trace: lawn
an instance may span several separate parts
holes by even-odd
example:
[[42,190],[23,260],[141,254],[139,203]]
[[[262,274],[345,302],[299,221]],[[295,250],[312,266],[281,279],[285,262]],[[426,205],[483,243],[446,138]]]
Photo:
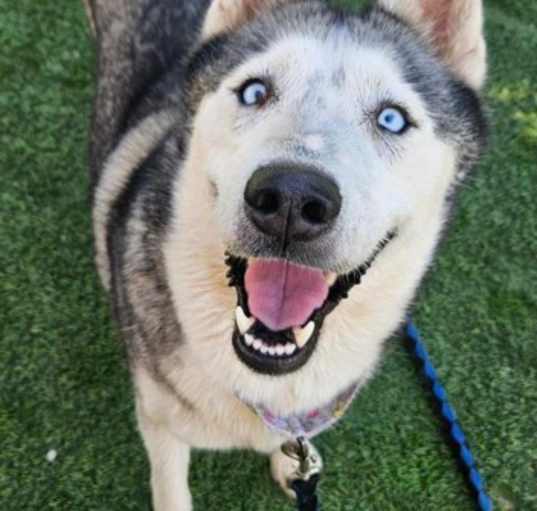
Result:
[[[148,466],[135,424],[132,394],[123,351],[93,268],[86,161],[94,56],[80,2],[73,0],[0,0],[0,508],[4,511],[149,510]],[[458,214],[434,268],[418,298],[415,316],[478,458],[498,510],[537,511],[537,97],[537,3],[531,0],[487,0],[487,33],[490,50],[490,79],[486,94],[492,126],[490,151],[462,191]],[[327,465],[322,491],[324,511],[466,511],[474,508],[420,378],[398,339],[393,339],[379,373],[355,403],[345,421],[317,441]],[[195,453],[190,481],[197,510],[292,510],[270,480],[266,459],[250,452],[219,454]],[[45,457],[53,449],[58,453],[53,463]]]

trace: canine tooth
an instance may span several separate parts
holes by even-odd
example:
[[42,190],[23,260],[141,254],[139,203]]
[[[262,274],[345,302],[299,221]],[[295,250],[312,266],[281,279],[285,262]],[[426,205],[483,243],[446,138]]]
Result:
[[263,344],[260,340],[256,339],[255,339],[253,343],[253,348],[258,351],[260,351]]
[[285,353],[288,355],[292,355],[295,351],[297,346],[291,343],[287,343],[285,347]]
[[315,322],[311,321],[303,328],[294,328],[293,330],[295,337],[296,343],[299,348],[303,348],[307,343],[310,339],[315,329]]
[[283,356],[285,352],[285,349],[283,345],[277,345],[276,350],[276,352],[278,356]]
[[271,356],[275,356],[276,354],[276,349],[274,347],[270,347],[268,350],[268,351]]
[[247,334],[244,336],[244,340],[247,346],[252,346],[254,342],[254,339],[252,335]]
[[334,272],[326,272],[325,275],[325,279],[329,287],[333,285],[336,282],[337,278],[337,274]]
[[239,330],[243,336],[251,327],[255,322],[255,318],[251,317],[247,317],[242,308],[239,305],[236,309],[236,320]]

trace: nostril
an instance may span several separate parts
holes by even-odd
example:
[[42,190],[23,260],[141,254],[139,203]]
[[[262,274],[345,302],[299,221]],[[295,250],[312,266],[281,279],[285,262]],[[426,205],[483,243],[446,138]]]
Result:
[[276,190],[266,189],[257,193],[255,197],[251,206],[261,213],[268,215],[273,214],[278,212],[280,205],[280,199],[279,194]]
[[322,202],[318,200],[311,200],[304,204],[301,211],[302,218],[311,224],[322,224],[326,223],[328,214],[326,205]]
[[314,169],[293,164],[282,166],[265,166],[257,169],[249,179],[244,192],[244,212],[248,220],[259,232],[272,237],[277,237],[286,242],[298,241],[303,242],[312,241],[322,236],[331,229],[341,210],[342,200],[338,185],[333,179]]

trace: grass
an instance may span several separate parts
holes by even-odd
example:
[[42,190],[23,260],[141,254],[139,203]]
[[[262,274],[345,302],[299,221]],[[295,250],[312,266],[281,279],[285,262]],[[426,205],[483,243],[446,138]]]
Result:
[[[93,268],[87,193],[86,144],[94,58],[80,4],[71,0],[0,0],[0,247],[0,502],[3,510],[149,510],[148,467],[135,424],[131,389],[121,346]],[[537,185],[537,6],[530,0],[487,0],[487,30],[491,59],[491,76],[487,93],[493,129],[490,152],[462,193],[459,213],[438,260],[419,297],[416,318],[477,455],[498,510],[537,510],[537,206]],[[317,441],[327,463],[322,492],[325,511],[361,511],[472,510],[473,506],[418,374],[397,340],[392,342],[381,370],[354,405],[346,421]],[[249,452],[232,453],[195,453],[190,481],[197,510],[291,510],[269,479],[266,459]],[[59,453],[54,464],[44,458],[51,448]]]

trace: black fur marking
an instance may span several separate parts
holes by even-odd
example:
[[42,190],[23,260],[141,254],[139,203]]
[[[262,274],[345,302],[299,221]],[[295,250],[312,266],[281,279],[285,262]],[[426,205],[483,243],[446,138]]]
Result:
[[[112,275],[112,292],[115,316],[125,334],[130,358],[143,362],[154,378],[167,386],[180,400],[187,409],[195,408],[185,397],[179,396],[160,368],[160,361],[175,350],[182,340],[182,331],[177,319],[165,272],[161,248],[169,222],[172,187],[182,156],[182,145],[172,130],[134,172],[129,182],[112,207],[108,223],[107,243]],[[130,227],[132,220],[138,226],[133,232]]]
[[[165,104],[178,104],[184,76],[185,62],[197,43],[199,31],[207,8],[211,0],[197,0],[193,2],[180,2],[173,0],[116,0],[92,2],[92,14],[96,22],[97,32],[97,95],[95,100],[90,151],[90,164],[92,188],[96,186],[105,160],[128,128],[145,115],[156,112]],[[165,95],[158,84],[165,81],[172,68],[178,79],[172,88],[172,81],[167,83]],[[160,94],[154,93],[155,88],[159,89]]]

